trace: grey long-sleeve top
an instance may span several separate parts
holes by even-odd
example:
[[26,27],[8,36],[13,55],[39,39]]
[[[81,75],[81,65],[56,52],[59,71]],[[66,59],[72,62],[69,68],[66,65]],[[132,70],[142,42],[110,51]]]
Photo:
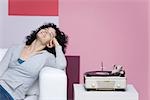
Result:
[[22,48],[23,50],[24,44],[18,46],[14,46],[8,49],[8,50],[4,57],[0,63],[0,85],[2,85],[12,96],[15,100],[23,100],[25,96],[26,93],[30,87],[38,77],[40,70],[45,66],[53,67],[61,69],[64,69],[66,66],[66,59],[64,53],[62,52],[62,48],[61,46],[57,46],[55,47],[56,53],[56,57],[52,54],[45,50],[35,55],[30,56],[29,59],[21,64],[19,64],[17,60],[20,56]]

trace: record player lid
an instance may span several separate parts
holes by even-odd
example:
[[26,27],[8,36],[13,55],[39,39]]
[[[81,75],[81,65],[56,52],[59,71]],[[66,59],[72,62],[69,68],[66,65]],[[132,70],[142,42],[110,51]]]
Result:
[[[112,74],[111,72],[113,71],[90,71],[88,72],[87,72],[83,75],[90,76],[88,77],[93,76],[120,76],[120,73]],[[121,76],[122,76],[122,75],[121,74]]]

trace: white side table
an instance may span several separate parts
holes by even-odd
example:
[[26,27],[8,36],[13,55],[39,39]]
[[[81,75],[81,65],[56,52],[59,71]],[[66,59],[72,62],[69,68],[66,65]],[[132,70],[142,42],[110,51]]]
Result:
[[84,84],[74,84],[74,100],[138,100],[139,96],[138,98],[138,93],[134,87],[133,85],[127,85],[127,87],[126,91],[86,91],[83,85]]

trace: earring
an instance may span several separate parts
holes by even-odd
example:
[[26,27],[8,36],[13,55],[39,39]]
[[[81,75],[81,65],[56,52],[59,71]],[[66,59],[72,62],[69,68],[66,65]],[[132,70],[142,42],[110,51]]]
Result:
[[51,40],[47,45],[48,48],[52,48],[54,45]]
[[54,46],[47,44],[48,49],[49,48],[52,48]]

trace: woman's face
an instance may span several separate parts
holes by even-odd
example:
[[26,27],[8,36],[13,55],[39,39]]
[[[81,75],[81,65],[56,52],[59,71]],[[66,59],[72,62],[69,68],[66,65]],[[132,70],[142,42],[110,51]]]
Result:
[[56,32],[54,28],[48,27],[50,28],[41,29],[37,34],[37,39],[40,40],[43,45],[45,45],[49,43],[56,35]]

